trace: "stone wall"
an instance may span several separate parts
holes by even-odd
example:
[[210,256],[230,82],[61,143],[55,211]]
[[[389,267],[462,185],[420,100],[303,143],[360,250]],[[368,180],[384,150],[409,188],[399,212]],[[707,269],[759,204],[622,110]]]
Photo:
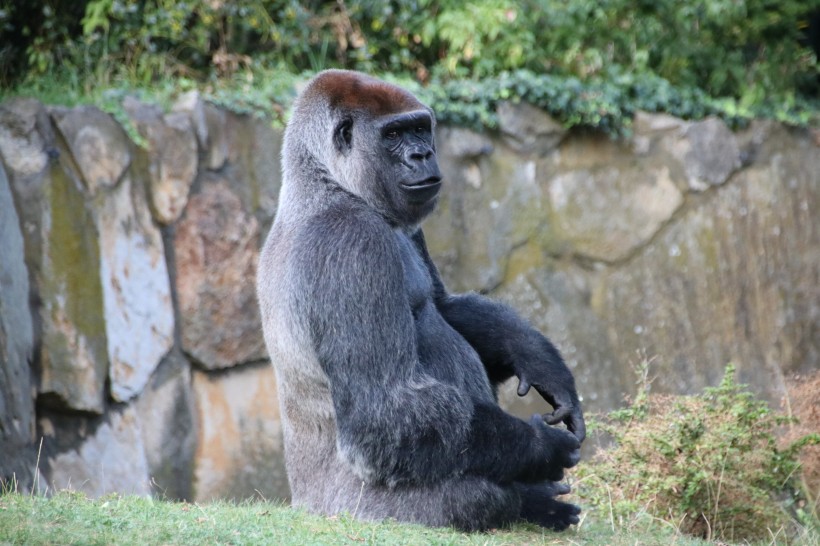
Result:
[[264,121],[234,116],[188,94],[169,113],[127,98],[124,107],[145,145],[138,148],[114,119],[95,108],[48,108],[33,100],[15,100],[0,106],[0,242],[2,246],[0,308],[0,478],[14,476],[25,488],[34,485],[32,470],[39,461],[38,487],[72,487],[97,495],[115,491],[197,500],[250,497],[287,498],[275,377],[264,350],[253,284],[260,241],[274,214],[279,185],[279,149],[282,135]]
[[[287,498],[275,380],[264,350],[254,294],[254,277],[259,246],[272,220],[279,190],[281,133],[262,120],[225,112],[189,93],[168,112],[130,99],[123,104],[144,145],[136,146],[117,122],[94,107],[54,108],[21,98],[0,106],[0,478],[15,477],[23,487],[72,487],[97,495],[115,491],[204,501],[214,498]],[[742,380],[773,403],[786,394],[785,377],[820,368],[820,237],[816,211],[820,192],[820,153],[812,134],[761,121],[736,134],[716,119],[690,123],[660,115],[638,115],[633,138],[615,141],[596,134],[566,133],[543,113],[523,104],[500,108],[501,132],[488,136],[456,128],[440,128],[438,141],[446,185],[439,210],[424,224],[431,251],[452,290],[478,290],[510,302],[557,343],[575,372],[588,411],[614,408],[633,387],[632,365],[644,356],[654,358],[655,389],[686,394],[718,381],[727,362],[736,363]],[[501,392],[505,405],[523,416],[545,407],[534,395],[517,400],[512,388]]]

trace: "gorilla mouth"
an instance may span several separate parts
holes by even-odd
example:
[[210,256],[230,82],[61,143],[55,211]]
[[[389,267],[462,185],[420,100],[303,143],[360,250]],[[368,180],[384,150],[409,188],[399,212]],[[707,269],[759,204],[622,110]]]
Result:
[[410,183],[400,183],[401,187],[411,200],[417,202],[424,202],[428,201],[437,195],[441,185],[441,177],[433,176],[418,182]]
[[418,182],[408,183],[401,183],[401,186],[406,190],[412,192],[424,192],[439,188],[441,184],[441,177],[433,176]]

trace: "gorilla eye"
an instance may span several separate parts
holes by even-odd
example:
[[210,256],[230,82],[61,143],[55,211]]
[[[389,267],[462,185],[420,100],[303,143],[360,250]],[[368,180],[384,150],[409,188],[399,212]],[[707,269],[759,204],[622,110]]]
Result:
[[396,130],[390,130],[385,133],[385,138],[389,139],[390,140],[394,140],[398,138],[400,133]]

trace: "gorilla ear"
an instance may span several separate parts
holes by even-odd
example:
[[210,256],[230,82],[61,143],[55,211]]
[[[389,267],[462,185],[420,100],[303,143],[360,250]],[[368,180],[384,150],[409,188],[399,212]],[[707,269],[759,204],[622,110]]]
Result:
[[347,155],[352,148],[352,128],[353,122],[349,119],[345,119],[338,124],[334,132],[334,143],[337,150],[344,155]]

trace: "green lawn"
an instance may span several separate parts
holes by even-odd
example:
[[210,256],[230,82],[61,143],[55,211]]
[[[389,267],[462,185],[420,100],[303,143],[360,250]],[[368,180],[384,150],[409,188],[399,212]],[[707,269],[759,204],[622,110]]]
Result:
[[518,526],[512,529],[470,534],[447,529],[434,529],[392,522],[362,523],[346,516],[326,518],[314,516],[272,503],[258,502],[237,504],[224,502],[205,504],[174,503],[144,498],[113,496],[91,501],[80,493],[61,492],[49,498],[10,493],[0,496],[0,544],[141,544],[198,544],[345,545],[367,544],[392,545],[434,544],[439,545],[527,545],[563,544],[574,545],[701,545],[710,543],[680,535],[667,523],[648,521],[615,531],[606,521],[588,513],[579,526],[563,533],[554,533],[528,526]]

